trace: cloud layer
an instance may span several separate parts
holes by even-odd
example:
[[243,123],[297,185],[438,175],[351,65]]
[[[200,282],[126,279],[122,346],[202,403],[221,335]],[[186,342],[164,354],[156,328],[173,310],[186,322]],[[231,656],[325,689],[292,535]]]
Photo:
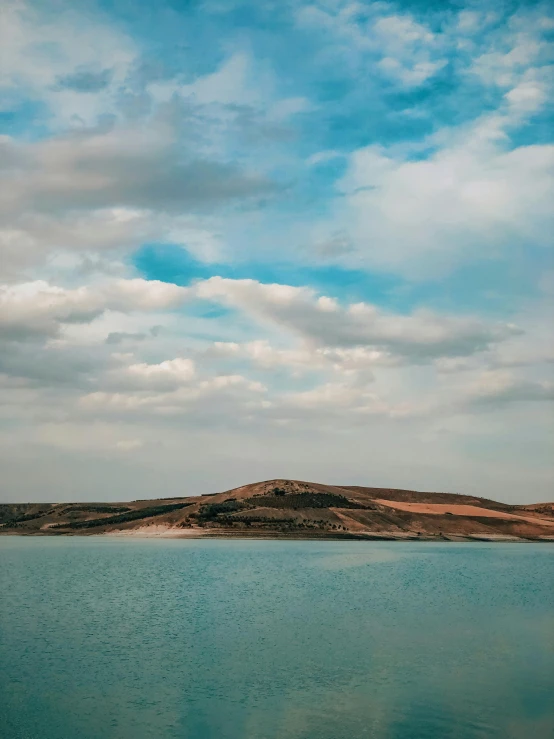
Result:
[[0,178],[0,460],[5,471],[1,499],[121,498],[216,490],[263,477],[281,476],[469,492],[509,500],[550,498],[553,475],[547,440],[553,429],[553,220],[554,183],[552,13],[547,4],[514,3],[506,11],[491,3],[443,8],[403,3],[306,2],[150,5],[131,19],[124,8],[58,3],[55,11],[31,0],[12,0],[2,8]]

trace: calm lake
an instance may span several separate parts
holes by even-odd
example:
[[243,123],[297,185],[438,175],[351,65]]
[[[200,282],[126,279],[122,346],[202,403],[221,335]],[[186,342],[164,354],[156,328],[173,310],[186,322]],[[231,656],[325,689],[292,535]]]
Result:
[[352,739],[363,736],[378,739],[551,739],[554,733],[554,547],[547,544],[454,544],[287,541],[248,541],[0,537],[0,736],[12,739]]

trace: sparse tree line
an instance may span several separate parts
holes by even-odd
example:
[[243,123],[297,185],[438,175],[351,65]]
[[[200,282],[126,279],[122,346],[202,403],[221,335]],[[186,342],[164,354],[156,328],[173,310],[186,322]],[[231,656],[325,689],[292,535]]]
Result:
[[81,521],[75,521],[57,524],[51,527],[53,529],[63,529],[67,528],[76,529],[84,529],[123,523],[136,520],[162,515],[183,508],[189,507],[190,503],[179,503],[166,505],[146,507],[140,509],[130,510],[126,513],[106,518]]

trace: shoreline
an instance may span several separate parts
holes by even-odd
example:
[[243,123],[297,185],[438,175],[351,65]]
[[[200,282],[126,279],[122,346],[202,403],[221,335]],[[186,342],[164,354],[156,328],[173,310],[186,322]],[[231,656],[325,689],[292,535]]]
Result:
[[375,533],[367,532],[350,532],[342,534],[302,533],[290,533],[254,531],[248,532],[219,531],[215,529],[193,529],[185,530],[172,527],[152,526],[138,529],[120,530],[87,534],[81,533],[51,533],[47,531],[39,531],[35,533],[10,531],[11,532],[0,532],[0,536],[7,536],[61,538],[73,537],[86,538],[113,538],[125,540],[140,539],[213,539],[228,540],[237,539],[241,540],[342,541],[399,542],[452,543],[554,543],[554,536],[532,538],[511,536],[474,534],[461,535],[455,534],[446,534],[438,536],[397,535],[390,532]]

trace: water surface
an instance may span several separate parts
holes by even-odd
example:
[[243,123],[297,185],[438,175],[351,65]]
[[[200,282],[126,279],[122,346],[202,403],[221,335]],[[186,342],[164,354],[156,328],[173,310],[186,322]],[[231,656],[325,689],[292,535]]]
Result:
[[287,541],[145,540],[0,537],[0,735],[14,739],[347,739],[362,737],[381,739],[552,739],[554,732],[554,546],[521,544],[454,544]]

